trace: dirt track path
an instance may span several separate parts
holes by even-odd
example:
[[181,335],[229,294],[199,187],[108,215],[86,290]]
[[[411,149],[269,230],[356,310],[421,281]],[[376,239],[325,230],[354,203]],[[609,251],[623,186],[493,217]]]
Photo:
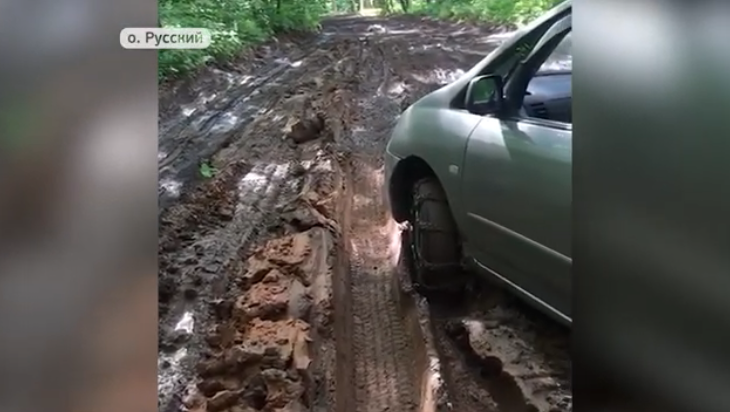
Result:
[[[323,411],[362,412],[438,410],[516,412],[567,410],[562,388],[556,401],[544,393],[567,369],[541,371],[535,376],[551,381],[539,387],[518,376],[519,383],[478,372],[473,360],[503,356],[484,350],[484,328],[473,328],[480,319],[489,323],[494,309],[481,305],[446,310],[403,291],[398,232],[382,201],[382,155],[388,135],[401,110],[422,96],[456,78],[500,42],[488,30],[412,17],[392,18],[338,18],[323,23],[323,33],[287,38],[259,47],[233,65],[204,71],[196,78],[170,85],[161,93],[160,136],[160,410],[173,412],[184,406],[191,411]],[[535,328],[520,320],[527,334],[517,348],[498,349],[509,355],[520,351],[539,366],[547,362],[532,354]],[[515,328],[496,326],[496,343],[511,345]],[[211,180],[198,177],[199,163],[208,162],[218,171]],[[284,137],[294,135],[310,141],[297,145]]]

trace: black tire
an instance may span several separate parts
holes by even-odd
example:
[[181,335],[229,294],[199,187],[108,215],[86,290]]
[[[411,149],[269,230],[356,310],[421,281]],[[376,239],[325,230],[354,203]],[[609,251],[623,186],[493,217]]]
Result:
[[460,237],[451,213],[446,196],[439,182],[434,178],[425,178],[416,182],[412,189],[412,202],[410,214],[411,229],[407,241],[411,251],[411,257],[414,286],[421,292],[434,291],[458,291],[464,286],[463,270],[460,264],[461,258]]

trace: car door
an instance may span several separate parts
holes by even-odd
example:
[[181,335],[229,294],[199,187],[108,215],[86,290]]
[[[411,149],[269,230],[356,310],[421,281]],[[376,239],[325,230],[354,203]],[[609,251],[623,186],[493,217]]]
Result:
[[[469,238],[471,252],[480,264],[505,281],[518,292],[562,318],[570,317],[571,275],[572,125],[564,122],[533,118],[523,115],[498,118],[492,115],[486,115],[470,135],[465,156],[462,185],[463,200],[471,230]],[[563,64],[570,56],[563,41],[557,46],[549,46],[562,55]],[[545,37],[560,35],[569,40],[567,35],[549,31]],[[555,65],[554,53],[545,63]],[[541,40],[537,47],[550,42]]]

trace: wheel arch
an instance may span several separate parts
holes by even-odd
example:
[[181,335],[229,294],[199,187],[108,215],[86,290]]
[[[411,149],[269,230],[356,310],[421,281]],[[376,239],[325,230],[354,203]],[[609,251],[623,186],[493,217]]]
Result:
[[389,184],[389,196],[393,218],[398,222],[402,222],[408,219],[412,204],[411,194],[411,190],[414,184],[419,180],[428,177],[433,177],[441,184],[440,179],[428,163],[418,156],[410,156],[400,161],[393,172]]

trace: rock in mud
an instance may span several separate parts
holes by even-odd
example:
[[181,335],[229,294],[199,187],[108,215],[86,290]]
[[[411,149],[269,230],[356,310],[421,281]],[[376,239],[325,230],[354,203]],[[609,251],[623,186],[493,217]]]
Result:
[[321,133],[324,129],[325,123],[324,115],[318,114],[313,117],[298,121],[292,125],[289,132],[287,133],[286,138],[291,140],[294,144],[302,144],[319,138]]

